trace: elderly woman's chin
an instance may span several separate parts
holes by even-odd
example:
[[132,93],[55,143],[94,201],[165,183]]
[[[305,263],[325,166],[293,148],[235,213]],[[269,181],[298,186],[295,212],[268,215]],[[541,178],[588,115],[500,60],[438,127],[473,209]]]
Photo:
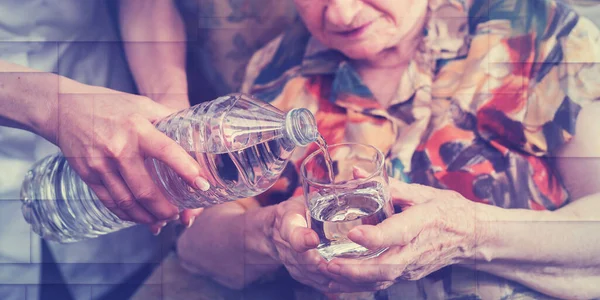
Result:
[[343,53],[347,57],[352,60],[364,60],[369,61],[374,60],[384,51],[385,47],[382,45],[378,45],[375,43],[364,42],[359,44],[349,45],[343,45],[339,47],[336,47],[336,49]]
[[375,61],[381,58],[388,49],[396,48],[399,38],[397,32],[393,32],[367,32],[367,33],[355,38],[341,37],[343,38],[336,37],[326,40],[325,44],[331,48],[338,50],[351,60],[370,61]]

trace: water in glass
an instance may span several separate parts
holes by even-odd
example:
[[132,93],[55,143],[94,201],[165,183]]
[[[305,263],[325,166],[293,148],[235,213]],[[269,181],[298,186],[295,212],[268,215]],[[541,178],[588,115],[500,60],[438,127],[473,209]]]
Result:
[[[351,241],[347,236],[350,230],[359,225],[375,225],[381,222],[393,214],[393,207],[391,203],[387,183],[387,176],[383,167],[383,154],[373,147],[359,144],[344,144],[328,146],[322,138],[317,138],[320,150],[308,157],[303,164],[302,169],[310,227],[318,234],[320,241],[317,249],[324,258],[329,260],[335,257],[366,258],[381,254],[385,249],[368,249]],[[353,170],[354,166],[363,167],[371,175],[367,178],[354,178]]]

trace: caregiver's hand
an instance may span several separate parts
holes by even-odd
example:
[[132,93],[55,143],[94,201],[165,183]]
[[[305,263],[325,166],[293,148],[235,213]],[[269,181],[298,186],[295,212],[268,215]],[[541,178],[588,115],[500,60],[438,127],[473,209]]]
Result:
[[[72,167],[93,190],[105,206],[122,219],[139,223],[152,225],[153,232],[157,234],[166,221],[179,218],[179,210],[167,200],[153,182],[149,173],[145,166],[145,158],[152,157],[163,161],[182,177],[189,185],[205,191],[208,187],[207,181],[201,177],[199,165],[187,152],[171,139],[157,130],[152,123],[174,112],[174,110],[157,103],[146,97],[117,92],[105,88],[85,86],[80,88],[77,91],[59,95],[57,111],[53,114],[57,120],[50,120],[49,124],[56,124],[56,128],[48,131],[45,137],[59,146]],[[200,211],[182,213],[182,223],[190,222],[194,214]]]
[[276,249],[276,259],[280,261],[287,269],[293,278],[302,283],[313,287],[322,291],[327,291],[330,279],[319,271],[319,265],[325,265],[326,261],[315,249],[319,243],[319,239],[317,233],[307,227],[306,209],[301,195],[278,204],[275,214],[275,221],[272,234],[273,243]]
[[398,280],[417,280],[445,266],[465,261],[471,256],[478,242],[478,232],[475,226],[475,204],[454,191],[440,190],[425,186],[404,183],[391,178],[390,188],[394,204],[402,207],[403,211],[392,216],[376,226],[368,225],[359,226],[349,231],[348,238],[370,249],[389,247],[387,251],[378,257],[366,260],[334,259],[327,265],[327,270],[336,276],[336,280],[329,285],[332,291],[346,292],[385,289]]

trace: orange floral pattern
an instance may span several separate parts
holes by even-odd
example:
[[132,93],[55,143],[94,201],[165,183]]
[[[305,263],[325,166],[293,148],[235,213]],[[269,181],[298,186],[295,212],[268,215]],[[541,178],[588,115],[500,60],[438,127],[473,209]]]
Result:
[[[315,115],[321,132],[328,143],[357,142],[374,145],[386,154],[392,168],[391,176],[404,180],[457,191],[469,199],[508,208],[555,209],[565,204],[569,197],[549,162],[555,151],[572,137],[577,114],[581,106],[600,97],[599,73],[600,50],[598,30],[589,20],[579,17],[567,6],[550,1],[535,0],[532,9],[521,1],[477,1],[472,3],[456,0],[431,0],[426,37],[401,81],[396,97],[389,107],[382,107],[343,55],[320,45],[300,23],[256,53],[250,63],[243,90],[262,98],[283,110],[299,107],[309,108]],[[305,156],[316,148],[312,146],[297,152],[293,160],[297,166]],[[516,16],[531,15],[523,20],[509,19],[510,11]],[[264,204],[273,203],[286,199],[270,199]],[[540,9],[545,9],[546,15],[541,17]]]
[[[250,62],[243,90],[263,99],[284,110],[299,107],[308,108],[315,114],[319,129],[329,143],[356,142],[374,145],[385,154],[390,166],[390,176],[407,181],[457,191],[470,200],[506,208],[521,208],[539,210],[553,210],[567,204],[569,197],[551,163],[553,154],[575,134],[575,124],[580,107],[600,98],[600,33],[591,21],[577,15],[568,5],[548,0],[429,0],[429,17],[424,40],[401,80],[396,97],[389,107],[382,107],[341,53],[325,48],[312,38],[302,24],[298,24],[255,54]],[[311,146],[296,153],[287,176],[297,177],[297,167],[305,156],[317,148]],[[288,194],[262,198],[265,206],[284,200],[299,187],[288,187]]]

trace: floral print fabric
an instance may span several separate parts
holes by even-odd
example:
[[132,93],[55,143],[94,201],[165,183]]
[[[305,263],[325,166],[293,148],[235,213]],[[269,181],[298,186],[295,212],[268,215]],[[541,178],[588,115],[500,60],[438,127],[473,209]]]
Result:
[[[388,107],[382,107],[343,55],[320,45],[300,23],[256,53],[250,62],[242,91],[251,93],[285,111],[297,107],[309,108],[315,115],[319,129],[329,144],[344,142],[356,142],[374,145],[387,155],[390,176],[406,181],[457,191],[470,200],[508,208],[521,208],[552,211],[568,202],[568,195],[552,166],[551,159],[556,150],[573,136],[577,115],[582,106],[600,97],[600,33],[589,20],[578,16],[569,6],[552,1],[488,0],[484,1],[430,0],[425,37],[400,82],[396,97]],[[284,200],[298,190],[299,184],[297,169],[304,156],[317,149],[314,145],[305,149],[299,149],[293,159],[296,168],[290,167],[275,188],[259,199],[266,205]]]
[[[538,0],[430,0],[425,37],[399,84],[395,99],[388,107],[382,107],[343,55],[318,44],[300,23],[255,54],[249,64],[242,90],[251,93],[285,111],[298,107],[309,108],[315,115],[319,129],[328,143],[355,142],[374,145],[386,155],[390,176],[406,181],[457,191],[470,200],[506,208],[553,210],[567,204],[569,196],[552,164],[552,158],[558,149],[573,137],[578,113],[583,106],[600,98],[600,32],[590,20],[579,16],[568,6],[561,2]],[[337,299],[551,299],[516,283],[473,270],[451,265],[415,282],[403,281],[381,292],[335,295]],[[258,198],[262,205],[274,204],[301,192],[298,168],[303,158],[317,149],[314,145],[296,152],[284,175],[274,188]]]

